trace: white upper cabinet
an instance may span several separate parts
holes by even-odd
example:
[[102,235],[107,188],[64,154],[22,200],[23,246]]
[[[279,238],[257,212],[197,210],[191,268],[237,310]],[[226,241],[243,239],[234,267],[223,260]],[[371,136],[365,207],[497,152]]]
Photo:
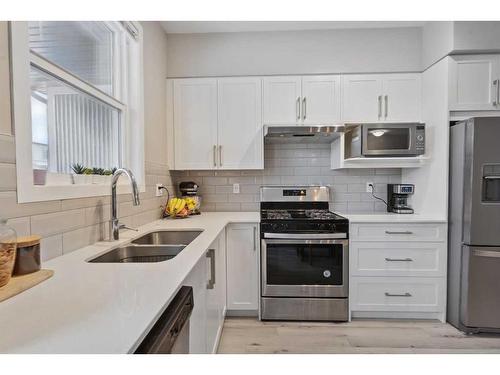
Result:
[[174,111],[175,169],[213,169],[217,164],[217,79],[180,79],[174,81],[174,92],[173,105]]
[[299,122],[301,117],[300,111],[301,103],[301,77],[297,76],[284,76],[282,77],[267,77],[263,79],[264,91],[264,124],[268,125],[291,124]]
[[464,56],[452,56],[450,60],[450,77],[449,90],[450,110],[460,111],[475,110],[500,110],[499,88],[500,70],[500,55],[466,55]]
[[343,112],[342,117],[344,121],[363,122],[376,122],[382,119],[382,77],[379,75],[343,75],[343,99],[342,97]]
[[339,75],[325,75],[323,76],[306,76],[302,77],[302,91],[301,116],[303,124],[331,124],[341,120],[341,105],[340,92],[341,80]]
[[174,165],[176,170],[237,169],[263,169],[264,163],[263,156],[262,111],[262,78],[244,77],[243,78],[197,79],[173,79],[173,93],[166,107],[173,107]]
[[319,124],[331,124],[340,120],[340,75],[323,75],[321,76],[296,76],[268,77],[263,79],[264,87],[264,125]]
[[343,111],[342,120],[348,122],[416,122],[421,120],[421,78],[419,73],[402,73],[400,74],[381,74],[373,75],[369,74],[355,75],[343,75]]
[[218,80],[218,165],[219,169],[263,169],[262,100],[262,79],[249,77],[247,78],[224,78]]
[[421,78],[419,73],[414,74],[406,73],[404,74],[391,74],[384,77],[383,82],[383,106],[382,117],[384,121],[392,122],[407,121],[413,121],[417,122],[421,120]]

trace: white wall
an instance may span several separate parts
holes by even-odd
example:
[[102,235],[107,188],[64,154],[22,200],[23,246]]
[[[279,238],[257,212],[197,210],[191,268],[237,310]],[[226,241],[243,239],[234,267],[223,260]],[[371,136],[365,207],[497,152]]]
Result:
[[427,68],[438,61],[442,58],[450,53],[453,49],[453,37],[454,23],[451,21],[431,21],[424,24],[422,35],[422,60],[424,69]]
[[478,53],[483,52],[496,52],[500,51],[500,22],[489,22],[483,21],[479,22],[465,21],[460,21],[454,22],[454,37],[453,48],[455,53],[470,52],[474,52]]
[[391,28],[389,29],[355,29],[308,31],[234,33],[184,34],[168,34],[167,72],[169,77],[225,76],[240,75],[309,74],[344,72],[374,72],[421,71],[421,28]]

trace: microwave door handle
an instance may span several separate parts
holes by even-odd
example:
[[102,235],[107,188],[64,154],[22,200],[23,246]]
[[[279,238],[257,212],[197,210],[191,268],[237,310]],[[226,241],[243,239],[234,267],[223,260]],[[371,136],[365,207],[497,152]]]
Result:
[[387,120],[388,114],[388,95],[385,95],[384,100],[385,98],[385,116],[384,116]]

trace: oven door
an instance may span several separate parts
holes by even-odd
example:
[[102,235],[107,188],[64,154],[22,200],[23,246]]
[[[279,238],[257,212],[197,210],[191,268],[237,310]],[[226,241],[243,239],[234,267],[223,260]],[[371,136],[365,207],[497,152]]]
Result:
[[416,124],[362,124],[362,152],[363,156],[398,156],[403,155],[410,156],[417,155],[415,140],[416,138]]
[[261,248],[262,280],[262,297],[348,297],[348,239],[310,239],[263,239]]

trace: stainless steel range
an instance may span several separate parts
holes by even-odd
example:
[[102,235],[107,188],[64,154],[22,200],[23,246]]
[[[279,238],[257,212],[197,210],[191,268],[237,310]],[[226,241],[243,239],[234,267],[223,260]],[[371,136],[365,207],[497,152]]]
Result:
[[303,320],[348,321],[348,219],[329,211],[329,188],[325,186],[306,186],[288,187],[267,186],[261,188],[261,316],[262,320]]

